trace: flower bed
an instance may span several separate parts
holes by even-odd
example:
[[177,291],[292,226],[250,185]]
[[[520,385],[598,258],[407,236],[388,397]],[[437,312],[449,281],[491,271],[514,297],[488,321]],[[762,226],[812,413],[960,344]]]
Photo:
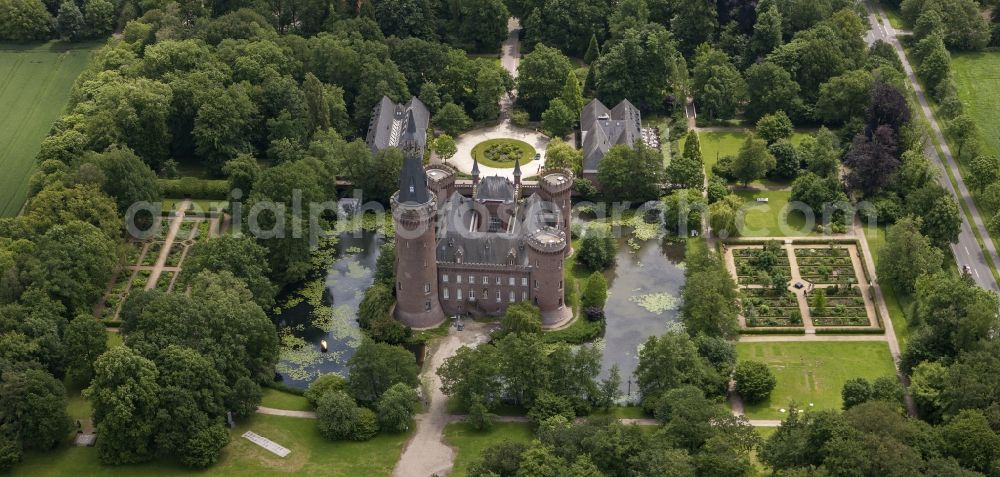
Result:
[[526,142],[513,139],[501,138],[503,139],[493,139],[482,142],[473,147],[472,153],[473,157],[483,165],[491,167],[502,168],[513,168],[515,165],[515,161],[519,159],[522,167],[533,160],[536,152],[534,148]]
[[740,294],[740,302],[743,315],[746,320],[747,327],[778,327],[801,326],[802,320],[795,295],[788,291],[776,291],[768,289],[741,289]]
[[[765,253],[765,247],[739,248],[732,249],[737,275],[737,280],[740,285],[771,285],[770,277],[777,274],[786,277],[791,277],[790,265],[784,248],[771,244],[773,255],[766,260],[761,260],[761,256]],[[766,261],[766,265],[761,264]]]
[[155,265],[158,259],[163,246],[164,246],[165,242],[154,242],[149,245],[140,265],[147,266],[151,266]]
[[184,252],[185,246],[180,243],[176,242],[172,244],[172,245],[169,253],[167,257],[166,264],[167,267],[176,267],[180,265]]
[[163,271],[160,276],[155,287],[157,291],[168,292],[169,288],[174,276],[175,272],[171,271]]
[[856,273],[848,249],[841,247],[818,248],[796,248],[795,252],[800,274],[803,279],[816,284],[853,284],[857,283]]
[[[828,288],[814,290],[806,296],[810,306],[810,315],[815,326],[868,326],[870,322],[860,289],[853,287],[843,287],[836,286]],[[820,291],[824,294],[822,300],[818,300]]]

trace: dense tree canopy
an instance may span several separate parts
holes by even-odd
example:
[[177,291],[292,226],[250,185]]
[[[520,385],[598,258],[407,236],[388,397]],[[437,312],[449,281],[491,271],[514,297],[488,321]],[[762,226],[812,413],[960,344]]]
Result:
[[659,198],[662,181],[666,178],[661,153],[639,141],[631,147],[624,145],[618,145],[611,147],[598,166],[598,178],[602,186],[602,190],[606,198],[613,201],[629,201],[635,203],[642,203]]
[[548,108],[550,101],[558,96],[561,91],[567,77],[572,72],[572,66],[568,58],[557,49],[540,44],[530,53],[524,55],[519,64],[517,81],[518,101],[527,112],[533,117],[539,117],[544,110]]

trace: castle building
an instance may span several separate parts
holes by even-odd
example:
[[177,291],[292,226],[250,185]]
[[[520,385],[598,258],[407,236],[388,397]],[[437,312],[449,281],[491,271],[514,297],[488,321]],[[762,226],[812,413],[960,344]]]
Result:
[[415,141],[422,151],[426,146],[430,114],[428,109],[418,98],[412,97],[408,103],[395,103],[384,95],[379,103],[373,108],[366,140],[368,146],[374,154],[386,148],[399,147],[406,142]]
[[572,172],[560,169],[542,171],[538,183],[522,183],[519,163],[515,165],[514,180],[498,176],[479,178],[478,163],[474,168],[471,188],[466,184],[458,185],[455,170],[445,164],[422,166],[422,149],[413,141],[403,146],[405,157],[399,180],[399,191],[390,199],[396,228],[396,319],[413,328],[427,328],[439,325],[446,317],[458,315],[502,316],[510,304],[521,301],[533,303],[541,310],[543,326],[549,328],[565,323],[572,317],[572,310],[564,302],[564,260],[569,249],[570,196],[574,178]]
[[625,145],[630,147],[638,140],[643,139],[640,111],[626,99],[622,101],[612,109],[608,109],[600,100],[594,99],[582,109],[580,125],[581,131],[581,148],[583,152],[583,159],[582,176],[596,182],[598,167],[600,162],[611,147],[617,145]]

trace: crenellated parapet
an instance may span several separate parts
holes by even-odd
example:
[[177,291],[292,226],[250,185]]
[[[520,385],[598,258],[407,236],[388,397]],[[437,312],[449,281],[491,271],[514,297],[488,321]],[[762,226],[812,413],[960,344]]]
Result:
[[565,231],[551,227],[547,227],[532,233],[527,239],[527,244],[536,252],[545,254],[562,253],[566,246],[567,242],[567,237]]

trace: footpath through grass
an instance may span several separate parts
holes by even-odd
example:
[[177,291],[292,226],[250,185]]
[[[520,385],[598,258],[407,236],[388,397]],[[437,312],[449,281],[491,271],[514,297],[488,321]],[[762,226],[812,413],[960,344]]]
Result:
[[35,159],[42,141],[66,105],[74,81],[87,64],[93,45],[88,44],[69,46],[54,42],[41,44],[23,45],[0,43],[0,112],[0,178],[0,216],[13,216],[19,212],[26,198],[29,178],[35,170]]
[[789,414],[780,412],[782,408],[787,410],[793,401],[800,409],[819,410],[838,409],[842,407],[841,388],[848,379],[862,377],[871,380],[884,376],[895,376],[894,366],[887,344],[883,342],[737,342],[736,347],[740,360],[755,360],[764,362],[770,367],[777,380],[777,385],[768,400],[762,403],[745,406],[746,414],[752,419],[783,419]]
[[[274,416],[256,415],[252,419],[237,426],[230,433],[231,441],[224,451],[218,463],[203,472],[183,468],[177,463],[160,460],[145,464],[113,467],[101,465],[98,461],[96,449],[64,446],[54,451],[28,454],[24,462],[14,467],[11,476],[60,476],[73,475],[93,477],[122,477],[139,475],[151,477],[168,476],[200,475],[249,477],[291,475],[317,475],[343,477],[389,477],[410,434],[381,434],[368,442],[328,441],[318,434],[315,420]],[[287,457],[281,458],[241,437],[248,430],[270,439],[292,451]]]

